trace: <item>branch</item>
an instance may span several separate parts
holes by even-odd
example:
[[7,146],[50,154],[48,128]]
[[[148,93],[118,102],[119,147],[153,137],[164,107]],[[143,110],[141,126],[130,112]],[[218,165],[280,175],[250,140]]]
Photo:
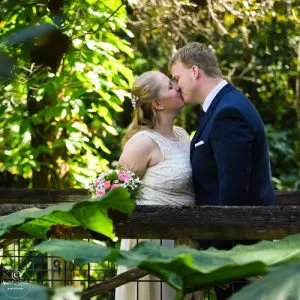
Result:
[[292,10],[292,14],[296,22],[300,24],[300,20],[298,19],[294,10],[293,8]]
[[236,10],[235,10],[232,8],[226,3],[225,3],[222,1],[221,3],[224,7],[226,9],[233,15],[241,19],[243,18],[240,16],[240,11]]
[[97,295],[101,294],[100,293],[112,290],[129,282],[136,280],[145,276],[149,274],[149,272],[138,268],[135,268],[130,270],[113,277],[99,284],[93,285],[93,286],[86,289],[82,292],[81,299],[85,300]]
[[215,13],[214,13],[212,5],[212,1],[211,0],[207,0],[208,8],[210,15],[212,18],[217,24],[219,28],[222,32],[224,34],[228,34],[228,31],[226,29],[220,22],[217,18]]
[[227,78],[228,78],[230,82],[232,77],[235,73],[236,69],[238,65],[238,63],[234,63],[232,69],[230,69],[226,77]]
[[248,72],[252,70],[253,65],[255,61],[255,57],[253,55],[252,57],[246,68],[244,68],[244,69],[238,76],[238,77],[242,77]]

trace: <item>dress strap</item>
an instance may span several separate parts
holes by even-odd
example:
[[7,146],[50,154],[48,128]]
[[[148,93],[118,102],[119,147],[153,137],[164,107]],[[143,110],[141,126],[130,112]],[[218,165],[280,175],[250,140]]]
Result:
[[180,141],[185,142],[189,142],[190,140],[190,138],[188,134],[185,129],[182,129],[184,128],[178,126],[174,126],[174,129],[175,133],[178,137]]

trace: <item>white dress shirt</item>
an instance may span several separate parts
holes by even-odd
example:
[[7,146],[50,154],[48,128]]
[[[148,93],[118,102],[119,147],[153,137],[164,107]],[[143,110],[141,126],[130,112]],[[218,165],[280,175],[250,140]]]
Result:
[[205,99],[202,106],[203,111],[206,112],[208,109],[211,103],[215,97],[219,92],[228,82],[226,80],[222,80],[208,95]]

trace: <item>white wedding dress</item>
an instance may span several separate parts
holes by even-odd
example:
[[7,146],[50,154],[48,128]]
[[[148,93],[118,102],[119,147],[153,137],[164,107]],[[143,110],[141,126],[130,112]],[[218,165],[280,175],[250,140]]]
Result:
[[[130,141],[139,135],[146,135],[152,138],[157,144],[163,156],[162,161],[156,165],[148,168],[142,180],[143,184],[140,197],[137,201],[137,205],[160,205],[191,206],[195,203],[192,182],[192,172],[190,162],[190,140],[186,131],[179,127],[175,126],[174,131],[178,140],[174,141],[168,139],[153,130],[146,130],[136,133],[130,140]],[[159,279],[153,275],[148,275],[135,282],[131,282],[116,289],[115,300],[174,300],[176,294],[175,290],[165,283],[161,283]],[[121,250],[129,250],[135,246],[141,240],[133,239],[121,239]],[[168,247],[175,247],[175,240],[151,240],[152,242],[159,243]],[[120,266],[117,272],[119,274],[128,270],[128,267]],[[146,281],[152,280],[151,283]]]

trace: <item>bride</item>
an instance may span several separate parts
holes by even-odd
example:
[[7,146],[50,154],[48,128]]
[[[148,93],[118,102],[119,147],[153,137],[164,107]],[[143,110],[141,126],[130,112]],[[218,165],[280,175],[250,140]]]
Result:
[[[190,141],[187,132],[182,128],[173,125],[173,121],[185,103],[182,97],[170,79],[162,73],[157,71],[149,71],[141,75],[134,83],[132,89],[132,104],[135,109],[133,119],[124,137],[123,142],[124,147],[119,162],[122,167],[132,171],[142,179],[143,185],[140,196],[137,201],[137,205],[194,205],[194,196],[192,184],[192,176],[189,156],[190,150]],[[126,284],[116,289],[115,300],[157,300],[161,299],[166,300],[175,299],[175,290],[165,283],[161,283],[158,278],[153,275],[147,275],[139,281]],[[121,249],[129,250],[139,242],[135,239],[121,239]],[[162,240],[161,244],[168,247],[174,247],[175,242],[171,240]],[[127,267],[118,267],[118,274],[127,271]],[[150,240],[159,244],[161,240]]]

